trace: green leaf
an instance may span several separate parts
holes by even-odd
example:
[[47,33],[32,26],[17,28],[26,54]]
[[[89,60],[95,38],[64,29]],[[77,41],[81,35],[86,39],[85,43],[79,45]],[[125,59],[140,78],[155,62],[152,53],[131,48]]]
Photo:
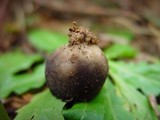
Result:
[[[44,73],[44,64],[42,64],[35,68],[35,69],[32,73],[28,73],[20,75],[10,76],[6,77],[6,81],[4,81],[3,85],[0,90],[1,96],[2,98],[7,96],[12,92],[14,92],[18,94],[21,94],[29,90],[34,88],[38,88],[42,86],[45,82]],[[9,84],[9,88],[8,86]]]
[[[14,86],[16,88],[15,91],[17,94],[20,94],[32,88],[38,88],[42,86],[43,84],[44,86],[45,80],[44,76],[45,70],[44,72],[45,68],[45,66],[46,65],[42,64],[38,66],[32,71],[34,72],[25,74],[14,76],[13,77],[13,81],[15,81],[17,82],[13,84],[10,86]],[[18,82],[19,84],[16,83]]]
[[44,79],[44,64],[42,65],[37,66],[34,70],[30,70],[30,72],[23,73],[19,74],[16,74],[17,72],[29,69],[33,63],[43,60],[41,56],[37,55],[28,55],[23,53],[19,51],[15,51],[17,52],[11,52],[0,56],[0,98],[4,98],[8,96],[11,92],[15,92],[15,93],[19,94],[23,93],[32,88],[36,88],[40,87],[44,84],[45,80]]
[[0,120],[9,120],[8,114],[7,113],[0,99]]
[[88,103],[78,103],[76,104],[70,109],[63,110],[63,114],[66,120],[133,120],[133,118],[131,114],[127,111],[125,110],[121,101],[116,95],[115,91],[111,82],[108,80],[105,84],[105,85],[98,96],[95,99]]
[[154,111],[151,106],[147,97],[142,94],[138,91],[132,86],[131,85],[126,83],[123,79],[122,77],[115,73],[114,69],[110,69],[110,74],[114,81],[116,85],[116,89],[119,93],[119,96],[123,99],[126,104],[126,108],[127,107],[130,112],[131,110],[132,115],[134,115],[134,119],[137,120],[157,120],[156,113],[155,115]]
[[122,84],[122,81],[121,83],[122,87],[121,85],[119,88],[116,89],[122,93],[120,93],[121,97],[122,98],[123,98],[126,103],[126,104],[128,108],[132,113],[133,116],[134,114],[135,119],[140,120],[158,120],[156,115],[149,102],[147,101],[149,101],[147,97],[143,95],[134,88],[131,86],[126,84]]
[[110,28],[109,28],[106,30],[107,34],[112,35],[112,36],[122,38],[128,41],[132,41],[134,37],[134,34],[130,31],[126,29],[120,28],[113,28],[113,26]]
[[111,59],[120,58],[132,58],[136,56],[137,55],[137,51],[131,46],[130,45],[118,44],[113,44],[113,45],[107,48],[107,50],[106,48],[104,52],[107,57],[107,58]]
[[0,74],[2,75],[3,73],[6,74],[4,73],[9,74],[13,74],[21,70],[24,70],[29,68],[34,62],[42,60],[42,57],[40,55],[36,54],[32,55],[22,53],[24,52],[18,51],[13,51],[15,52],[11,52],[3,54],[0,55]]
[[64,35],[59,33],[53,32],[47,30],[41,29],[38,29],[30,31],[28,35],[29,39],[29,40],[37,49],[48,52],[51,52],[61,46],[67,43],[67,36]]
[[138,88],[140,89],[147,95],[156,95],[160,94],[160,63],[155,64],[139,63],[130,63],[126,64],[122,62],[114,62],[110,61],[110,69],[113,69],[114,73],[115,74],[124,81],[128,84],[136,88],[137,90]]
[[106,25],[102,24],[101,25],[99,24],[93,24],[91,29],[95,31],[100,30],[102,34],[103,33],[107,33],[107,36],[116,40],[120,40],[121,42],[121,40],[125,42],[129,42],[133,40],[134,40],[134,36],[135,36],[133,32],[133,31],[130,30],[126,28],[121,26],[117,26],[112,24],[109,25],[108,23],[106,28]]
[[18,113],[18,114],[15,119],[16,120],[64,120],[63,116],[62,115],[62,109],[64,105],[64,102],[61,101],[57,99],[53,96],[51,94],[49,90],[48,89],[43,92],[38,94],[39,95],[34,96],[34,97],[30,103],[21,108],[17,111]]
[[158,111],[160,114],[160,105],[158,105]]

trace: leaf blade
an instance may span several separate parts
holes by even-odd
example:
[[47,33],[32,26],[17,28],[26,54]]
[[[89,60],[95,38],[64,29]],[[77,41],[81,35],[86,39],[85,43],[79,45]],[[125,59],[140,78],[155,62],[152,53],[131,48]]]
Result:
[[[113,86],[110,82],[109,79],[105,85],[105,86],[97,97],[92,101],[88,103],[81,103],[75,104],[72,108],[68,110],[64,110],[63,113],[64,116],[66,120],[73,120],[71,119],[80,120],[78,119],[85,120],[119,120],[119,119],[124,120],[129,120],[127,119],[133,120],[132,117],[132,115],[124,109],[122,104],[115,94],[114,91]],[[114,105],[115,104],[117,105]],[[117,112],[118,111],[120,112]]]
[[57,33],[52,31],[52,32],[47,30],[41,29],[37,29],[30,31],[28,34],[29,39],[30,43],[38,49],[42,51],[51,52],[53,51],[59,47],[67,43],[67,36],[63,35],[64,34]]
[[144,120],[142,119],[149,120],[157,120],[157,118],[149,102],[147,97],[139,92],[132,84],[128,84],[120,75],[115,72],[116,70],[117,69],[113,67],[111,63],[113,62],[110,62],[110,74],[113,79],[115,82],[117,91],[119,91],[119,96],[123,99],[126,104],[126,106],[131,113],[133,114],[135,119]]
[[[114,62],[110,61],[110,68],[113,69],[115,74],[116,74],[127,83],[131,85],[137,89],[139,88],[147,95],[158,95],[160,92],[160,64],[158,63],[154,65],[154,64],[141,63],[137,64],[131,63],[126,64],[122,62]],[[155,77],[156,76],[158,77]]]
[[30,119],[35,120],[64,120],[64,119],[61,112],[63,105],[64,107],[64,102],[62,102],[54,97],[54,95],[53,97],[48,89],[44,91],[45,92],[40,93],[35,96],[34,97],[30,103],[21,108],[17,111],[18,113],[18,114],[15,119],[16,120],[26,120]]
[[28,55],[23,53],[19,51],[15,51],[13,52],[7,53],[3,55],[0,56],[0,98],[5,98],[12,92],[18,93],[19,94],[23,93],[32,88],[34,88],[41,87],[44,83],[45,82],[44,75],[44,65],[37,66],[35,69],[30,72],[29,72],[22,74],[16,74],[17,72],[25,70],[28,70],[34,62],[41,61],[43,60],[41,56],[37,54],[32,55]]

